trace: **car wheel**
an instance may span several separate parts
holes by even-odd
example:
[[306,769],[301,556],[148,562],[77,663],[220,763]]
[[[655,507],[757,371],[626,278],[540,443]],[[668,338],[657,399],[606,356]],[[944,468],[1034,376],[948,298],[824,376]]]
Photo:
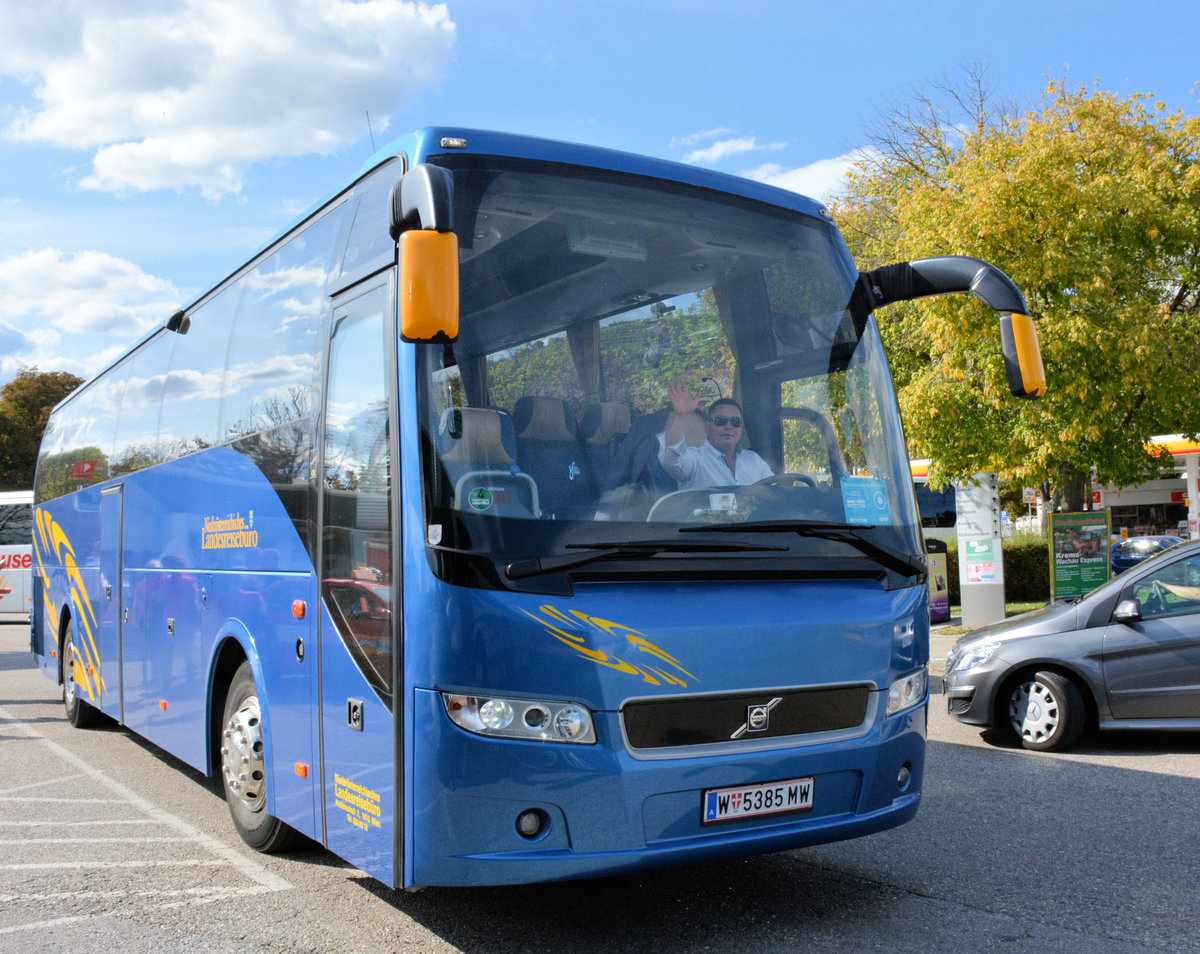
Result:
[[1041,751],[1061,751],[1073,744],[1083,731],[1086,711],[1082,695],[1077,685],[1068,678],[1051,671],[1039,671],[1030,678],[1023,679],[1012,688],[1007,702],[1007,718],[1012,729],[1024,748]]

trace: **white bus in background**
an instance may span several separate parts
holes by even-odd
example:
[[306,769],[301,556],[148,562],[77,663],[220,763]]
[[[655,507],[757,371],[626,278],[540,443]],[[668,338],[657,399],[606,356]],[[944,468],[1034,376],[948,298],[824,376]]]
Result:
[[26,617],[30,614],[32,596],[31,575],[32,511],[33,491],[11,492],[0,492],[0,618],[18,614]]

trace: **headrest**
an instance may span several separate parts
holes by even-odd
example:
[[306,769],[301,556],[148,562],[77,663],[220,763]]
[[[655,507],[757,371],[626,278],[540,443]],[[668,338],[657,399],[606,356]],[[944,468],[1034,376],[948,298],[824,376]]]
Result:
[[465,464],[507,468],[514,459],[506,448],[504,438],[504,425],[508,416],[496,409],[463,407],[446,409],[442,414],[439,425],[439,445],[443,448],[442,455],[443,460]]
[[587,443],[598,444],[605,444],[614,437],[622,436],[631,429],[634,414],[631,408],[624,404],[608,402],[591,403],[585,408],[580,427],[581,436]]
[[512,410],[518,439],[555,442],[576,441],[576,424],[574,414],[569,404],[562,399],[545,396],[524,396],[519,399]]

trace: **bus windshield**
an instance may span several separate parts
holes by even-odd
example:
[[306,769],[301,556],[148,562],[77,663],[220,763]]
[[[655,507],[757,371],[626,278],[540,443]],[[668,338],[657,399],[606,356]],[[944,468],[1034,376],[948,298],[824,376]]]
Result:
[[[848,309],[857,272],[833,225],[819,218],[662,181],[499,159],[452,156],[433,160],[452,171],[461,254],[461,324],[457,341],[417,348],[427,547],[438,575],[459,583],[537,589],[559,568],[585,574],[804,572],[802,567],[885,577],[890,587],[913,583],[902,561],[878,559],[881,552],[913,557],[921,552],[919,525],[896,404],[874,318]],[[700,403],[683,425],[685,446],[713,456],[716,477],[682,477],[664,450],[672,382]],[[720,471],[722,454],[706,441],[712,422],[742,426],[736,468],[760,467],[761,476],[749,484],[745,469]]]

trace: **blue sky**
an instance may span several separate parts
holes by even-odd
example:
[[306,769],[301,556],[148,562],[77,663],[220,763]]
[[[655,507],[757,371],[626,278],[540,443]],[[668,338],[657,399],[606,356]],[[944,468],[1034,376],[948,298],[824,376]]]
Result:
[[0,0],[0,386],[26,366],[90,375],[242,263],[301,212],[354,174],[372,152],[367,113],[377,145],[431,123],[487,128],[609,146],[760,178],[821,197],[833,190],[877,108],[974,60],[987,60],[999,92],[1022,102],[1038,97],[1051,76],[1126,93],[1146,92],[1190,114],[1200,109],[1200,60],[1195,51],[1200,4],[1189,2],[895,2],[780,0],[648,0],[582,4],[565,0],[448,0],[440,5],[380,0]]

